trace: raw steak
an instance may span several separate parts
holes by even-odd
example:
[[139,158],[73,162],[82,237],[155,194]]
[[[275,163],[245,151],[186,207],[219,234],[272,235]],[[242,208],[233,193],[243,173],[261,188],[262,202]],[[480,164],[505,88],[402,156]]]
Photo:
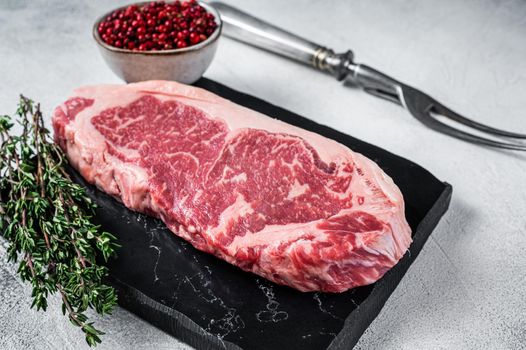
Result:
[[177,235],[188,241],[197,248],[215,255],[243,269],[257,274],[277,283],[287,285],[302,291],[342,292],[350,288],[375,282],[403,256],[411,242],[411,232],[404,215],[404,201],[398,187],[374,162],[334,141],[268,117],[230,102],[204,90],[171,82],[152,81],[126,85],[105,85],[85,87],[76,90],[71,98],[55,110],[53,120],[56,141],[66,153],[71,163],[88,181],[124,203],[128,208],[158,217]]

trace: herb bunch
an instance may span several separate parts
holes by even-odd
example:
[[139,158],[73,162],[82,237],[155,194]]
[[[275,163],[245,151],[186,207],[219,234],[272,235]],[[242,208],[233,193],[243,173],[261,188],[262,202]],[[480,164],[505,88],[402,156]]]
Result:
[[[47,310],[47,296],[58,293],[62,301],[62,311],[74,325],[80,327],[85,334],[87,342],[91,347],[101,342],[100,337],[104,333],[94,327],[84,312],[91,307],[99,314],[106,314],[111,312],[117,301],[116,293],[113,288],[105,284],[103,280],[108,274],[107,268],[96,263],[96,256],[102,256],[105,261],[114,255],[117,247],[116,238],[92,223],[95,206],[81,186],[72,182],[64,167],[67,161],[59,147],[51,140],[49,131],[45,128],[40,106],[22,95],[15,116],[0,116],[0,232],[8,240],[7,257],[9,261],[19,262],[18,272],[22,280],[30,283],[32,287],[32,308]],[[14,135],[13,128],[15,121],[22,126],[21,135]]]

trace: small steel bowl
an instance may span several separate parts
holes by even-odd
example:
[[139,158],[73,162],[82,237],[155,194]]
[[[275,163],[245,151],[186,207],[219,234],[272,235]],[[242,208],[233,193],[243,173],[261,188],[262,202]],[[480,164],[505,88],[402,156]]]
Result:
[[[212,6],[199,2],[201,6],[214,15],[217,27],[210,37],[200,43],[185,48],[154,51],[136,51],[114,47],[107,44],[103,41],[98,32],[98,25],[109,15],[116,10],[127,8],[130,4],[110,11],[96,21],[93,28],[93,36],[105,61],[115,74],[127,82],[133,82],[151,80],[172,80],[186,84],[190,84],[198,80],[210,65],[216,51],[222,28],[222,22],[219,14]],[[141,2],[135,4],[140,6],[150,2]]]

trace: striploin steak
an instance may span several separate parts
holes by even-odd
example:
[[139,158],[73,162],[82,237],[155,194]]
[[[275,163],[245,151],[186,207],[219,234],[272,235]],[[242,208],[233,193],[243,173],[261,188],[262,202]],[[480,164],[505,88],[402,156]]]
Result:
[[54,110],[53,121],[56,141],[66,153],[71,163],[87,181],[119,200],[130,209],[160,218],[177,235],[188,241],[196,248],[215,255],[244,270],[253,272],[272,281],[304,291],[342,292],[350,288],[375,282],[403,256],[411,242],[411,232],[404,215],[404,201],[398,187],[374,162],[338,143],[314,133],[295,127],[240,106],[201,89],[172,82],[150,81],[135,84],[90,86],[77,89],[71,98]]

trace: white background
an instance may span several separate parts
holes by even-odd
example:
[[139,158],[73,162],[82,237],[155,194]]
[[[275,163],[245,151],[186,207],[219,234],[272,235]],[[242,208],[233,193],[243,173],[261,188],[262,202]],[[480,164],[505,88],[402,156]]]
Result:
[[[206,76],[384,148],[418,163],[454,187],[450,209],[389,301],[358,344],[357,349],[526,349],[526,155],[488,149],[458,141],[426,129],[401,108],[340,84],[329,77],[292,62],[222,38],[216,57]],[[408,0],[386,1],[276,1],[237,0],[231,2],[252,13],[336,50],[354,49],[358,59],[427,92],[447,105],[479,121],[512,130],[526,132],[526,1],[414,1]],[[19,92],[39,101],[48,115],[77,85],[120,82],[104,64],[91,37],[91,25],[97,17],[123,1],[0,0],[0,113],[14,113]],[[61,314],[55,298],[47,314],[29,310],[30,292],[15,276],[15,267],[5,262],[5,245],[0,244],[0,349],[77,349],[85,347],[80,331],[73,328]],[[97,320],[97,325],[108,332],[100,349],[158,348],[184,349],[188,347],[119,307],[112,316]]]

